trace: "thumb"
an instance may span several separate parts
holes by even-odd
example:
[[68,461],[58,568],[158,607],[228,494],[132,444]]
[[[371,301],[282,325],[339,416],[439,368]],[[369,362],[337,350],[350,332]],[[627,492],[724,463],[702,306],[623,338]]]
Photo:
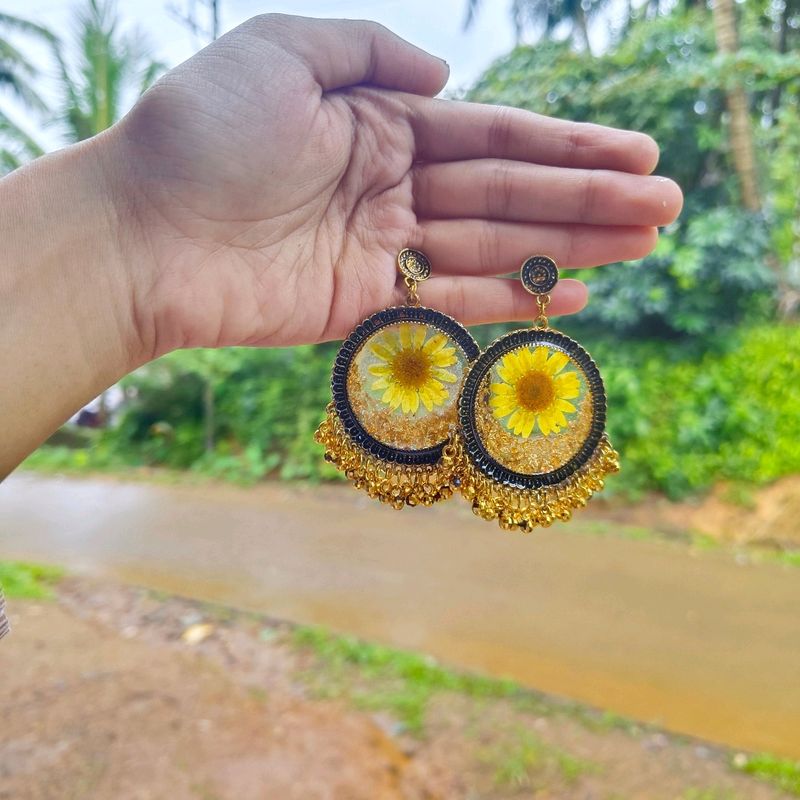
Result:
[[378,23],[366,21],[317,19],[277,14],[267,14],[254,18],[245,24],[254,28],[258,35],[276,44],[302,61],[324,91],[364,84],[431,97],[441,91],[449,76],[449,67],[444,61],[407,42]]

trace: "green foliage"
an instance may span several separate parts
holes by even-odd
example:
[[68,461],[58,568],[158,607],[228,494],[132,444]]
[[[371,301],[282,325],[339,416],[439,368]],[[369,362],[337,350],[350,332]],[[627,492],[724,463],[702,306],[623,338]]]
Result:
[[63,570],[56,567],[32,564],[23,562],[14,562],[0,561],[0,587],[5,595],[10,598],[35,599],[49,599],[52,595],[52,588],[63,576]]
[[[52,44],[55,40],[53,34],[43,27],[10,14],[0,13],[0,90],[12,96],[29,111],[40,115],[47,109],[35,85],[41,73],[39,69],[7,38],[8,34],[20,34],[32,40]],[[23,163],[42,154],[42,149],[35,139],[0,108],[0,175],[15,169]]]
[[739,331],[713,349],[694,354],[677,344],[669,348],[650,342],[619,344],[606,342],[594,344],[591,351],[605,375],[609,401],[609,427],[612,438],[623,457],[622,487],[633,490],[658,488],[675,497],[707,488],[717,479],[762,483],[800,471],[800,351],[800,329],[793,327],[762,327]]
[[784,759],[767,754],[755,754],[740,760],[734,758],[733,765],[740,770],[772,784],[785,792],[800,797],[800,762]]
[[[129,398],[116,425],[106,432],[103,442],[141,464],[190,469],[203,474],[249,484],[269,475],[286,479],[332,477],[339,475],[321,460],[319,447],[313,442],[313,432],[322,419],[329,399],[329,371],[336,347],[324,346],[269,350],[241,348],[213,351],[187,351],[174,353],[126,378],[122,384]],[[204,440],[208,410],[205,390],[209,389],[213,406],[213,446],[209,451]]]
[[[534,47],[520,47],[494,64],[468,95],[473,100],[517,106],[553,116],[639,130],[650,134],[663,146],[658,172],[677,180],[687,197],[682,219],[667,231],[656,254],[628,265],[595,271],[587,276],[594,300],[581,316],[584,331],[602,327],[632,338],[707,335],[742,322],[770,318],[778,289],[783,287],[800,234],[797,221],[797,94],[800,89],[800,56],[775,52],[765,25],[750,20],[743,26],[741,51],[734,57],[720,58],[716,53],[710,14],[704,8],[688,13],[675,12],[652,20],[633,22],[619,42],[598,58],[574,50],[564,43],[545,42]],[[753,126],[768,198],[765,214],[748,214],[740,209],[736,181],[724,132],[725,89],[735,80],[744,83],[753,96]],[[783,88],[784,108],[776,119],[766,95],[778,85]]]

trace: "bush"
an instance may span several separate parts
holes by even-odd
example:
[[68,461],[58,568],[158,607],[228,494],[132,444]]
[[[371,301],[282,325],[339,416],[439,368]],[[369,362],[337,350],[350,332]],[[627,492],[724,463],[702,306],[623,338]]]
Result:
[[736,332],[712,349],[699,353],[687,352],[687,345],[664,346],[652,342],[616,344],[598,341],[591,351],[605,376],[609,402],[609,431],[624,460],[619,486],[636,491],[658,488],[674,498],[708,488],[718,479],[763,483],[800,470],[800,328],[785,326],[766,326]]

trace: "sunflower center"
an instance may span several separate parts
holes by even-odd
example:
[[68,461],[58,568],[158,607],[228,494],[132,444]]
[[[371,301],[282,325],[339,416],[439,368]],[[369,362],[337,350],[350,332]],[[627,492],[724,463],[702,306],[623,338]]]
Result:
[[404,388],[417,389],[421,388],[430,378],[430,361],[427,355],[419,350],[406,349],[399,352],[392,361],[391,369],[394,380]]
[[552,377],[544,372],[532,371],[525,374],[516,384],[516,392],[519,405],[528,411],[537,413],[543,411],[549,407],[555,398],[555,389]]

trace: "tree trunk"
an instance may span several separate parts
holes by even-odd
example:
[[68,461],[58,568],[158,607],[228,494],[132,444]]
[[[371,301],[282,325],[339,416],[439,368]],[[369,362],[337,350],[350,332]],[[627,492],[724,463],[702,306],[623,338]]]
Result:
[[209,453],[213,452],[215,445],[215,403],[214,384],[211,378],[207,376],[203,390],[203,412],[205,452]]
[[583,10],[579,5],[575,19],[575,24],[578,29],[587,53],[593,55],[591,44],[589,39],[587,18]]
[[[749,211],[760,211],[761,205],[757,184],[755,157],[747,98],[743,85],[737,85],[726,92],[726,101],[730,117],[729,132],[731,152],[736,172],[739,179],[742,203]],[[734,0],[713,0],[713,17],[717,47],[720,54],[733,55],[738,52],[738,42],[735,5]]]
[[[776,46],[777,53],[786,54],[788,47],[789,19],[794,10],[789,0],[785,0],[779,19]],[[783,84],[777,83],[773,89],[771,95],[771,116],[774,124],[781,101]]]

